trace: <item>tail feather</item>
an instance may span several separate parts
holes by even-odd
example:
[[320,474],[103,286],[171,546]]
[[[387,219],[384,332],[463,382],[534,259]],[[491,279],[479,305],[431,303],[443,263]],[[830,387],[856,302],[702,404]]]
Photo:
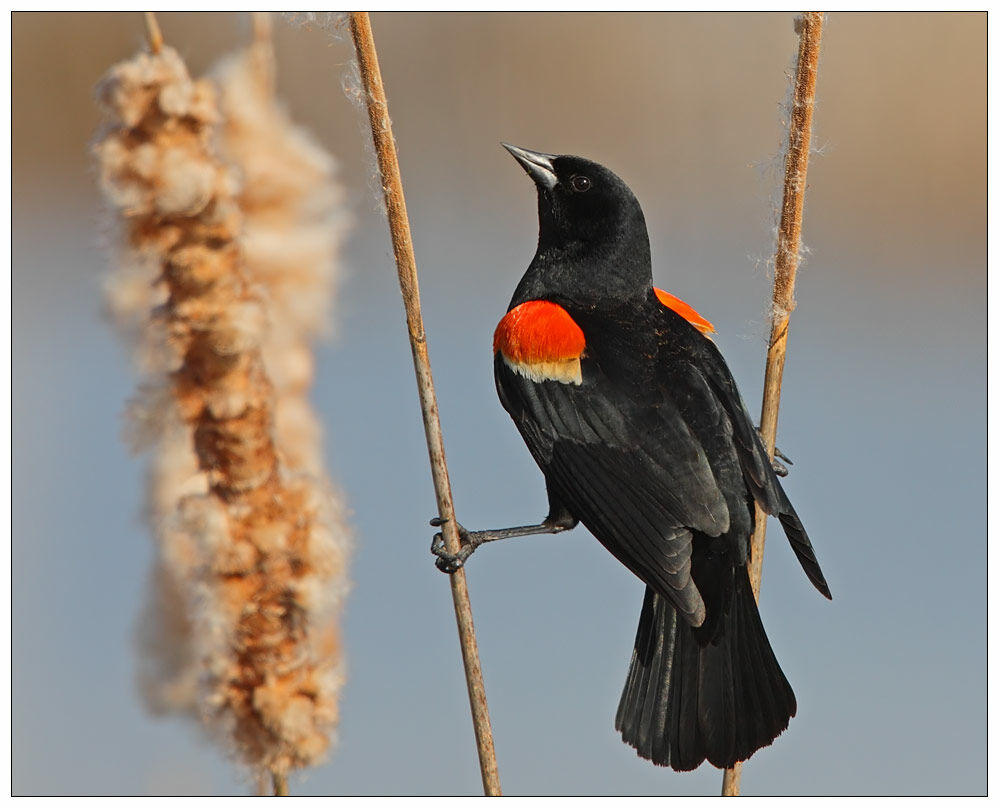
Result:
[[[648,692],[649,687],[655,682],[670,678],[673,661],[673,643],[676,637],[665,633],[654,637],[651,650],[653,651],[652,663],[647,669],[646,675],[638,692]],[[667,697],[669,693],[661,693],[658,700],[652,699],[638,705],[641,715],[641,736],[654,741],[665,738],[664,710],[661,701]],[[679,619],[674,612],[674,620]]]
[[697,631],[682,620],[664,598],[647,588],[629,672],[614,723],[624,741],[635,748],[640,756],[680,771],[694,769],[705,760],[723,769],[749,757],[759,748],[769,745],[787,726],[796,709],[795,697],[772,651],[762,625],[744,566],[735,570],[731,602],[713,639],[698,638]]
[[675,684],[669,699],[669,712],[663,719],[667,726],[667,733],[673,742],[672,748],[666,751],[671,754],[673,767],[678,770],[689,770],[697,767],[705,758],[700,752],[697,710],[684,709],[688,702],[697,702],[698,650],[686,623],[677,619],[674,665]]
[[[751,745],[752,739],[766,736],[770,727],[786,727],[790,717],[797,711],[793,693],[788,685],[768,643],[749,642],[738,644],[739,661],[737,668],[744,675],[739,689],[745,708],[744,744]],[[751,637],[764,631],[754,599],[754,609],[739,609],[736,615],[736,632],[742,637]],[[780,688],[774,689],[771,679],[766,678],[771,668],[776,668],[780,678],[787,687],[786,692]]]
[[666,754],[666,728],[665,721],[669,689],[661,687],[662,682],[671,680],[676,633],[673,629],[678,618],[675,610],[669,608],[661,598],[652,598],[652,589],[647,589],[635,643],[633,658],[638,661],[631,665],[619,706],[616,722],[620,723],[624,716],[628,717],[631,734],[638,744],[655,748],[655,754]]
[[[734,646],[730,649],[724,646],[708,645],[700,650],[698,665],[697,698],[698,704],[697,725],[701,735],[705,757],[726,760],[734,759],[739,718],[737,713],[733,669]],[[711,755],[706,750],[713,750]]]

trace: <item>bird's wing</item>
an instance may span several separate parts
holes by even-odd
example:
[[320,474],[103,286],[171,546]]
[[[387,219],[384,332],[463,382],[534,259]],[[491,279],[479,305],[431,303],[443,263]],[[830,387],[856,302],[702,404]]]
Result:
[[[699,376],[710,389],[725,412],[745,482],[754,499],[766,513],[778,516],[793,550],[808,578],[825,597],[831,598],[830,590],[819,565],[814,549],[804,528],[773,469],[772,463],[726,363],[714,343],[707,338],[689,339],[689,351],[683,352],[689,366],[688,377]],[[662,315],[664,323],[661,339],[667,342],[678,340],[678,332],[686,332],[689,337],[693,330],[671,311],[665,308]]]
[[780,506],[780,486],[765,448],[728,367],[716,345],[708,338],[693,339],[689,326],[666,309],[663,314],[664,327],[661,339],[667,342],[677,339],[679,331],[687,331],[689,338],[689,350],[684,353],[689,375],[697,375],[710,388],[726,415],[732,430],[732,438],[747,485],[755,500],[768,514],[778,514]]

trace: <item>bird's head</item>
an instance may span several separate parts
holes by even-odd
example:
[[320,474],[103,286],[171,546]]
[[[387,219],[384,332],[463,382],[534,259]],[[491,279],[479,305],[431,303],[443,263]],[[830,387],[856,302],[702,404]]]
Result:
[[599,264],[602,271],[587,279],[577,276],[573,285],[593,283],[602,286],[608,281],[613,288],[604,288],[605,293],[629,296],[636,293],[644,294],[644,287],[651,283],[651,267],[647,229],[641,206],[629,187],[615,174],[600,164],[577,156],[547,154],[503,144],[533,180],[538,190],[539,238],[535,264],[560,264],[572,260],[579,269],[597,269],[592,264]]
[[534,181],[538,189],[540,232],[541,240],[561,244],[572,242],[593,243],[620,237],[630,228],[645,230],[644,216],[638,201],[630,189],[617,175],[598,163],[576,156],[547,154],[503,144]]

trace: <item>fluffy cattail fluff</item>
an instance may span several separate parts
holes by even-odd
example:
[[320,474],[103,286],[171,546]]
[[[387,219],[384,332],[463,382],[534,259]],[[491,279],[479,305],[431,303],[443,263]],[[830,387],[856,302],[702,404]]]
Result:
[[124,229],[119,267],[106,281],[109,307],[131,343],[145,378],[129,419],[138,445],[153,448],[147,510],[159,546],[141,638],[143,690],[156,710],[193,709],[256,772],[282,778],[293,769],[316,763],[327,751],[336,722],[343,669],[336,619],[345,590],[349,540],[339,497],[322,470],[319,426],[305,398],[313,374],[309,342],[327,323],[335,256],[343,230],[332,160],[298,130],[274,104],[268,43],[260,41],[247,54],[228,63],[220,85],[190,78],[182,59],[169,46],[112,67],[97,91],[110,119],[95,147],[103,190],[120,214]]

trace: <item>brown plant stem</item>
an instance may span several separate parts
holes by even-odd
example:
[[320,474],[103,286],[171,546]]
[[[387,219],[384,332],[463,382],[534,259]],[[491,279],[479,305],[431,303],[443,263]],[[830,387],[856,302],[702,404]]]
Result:
[[[364,12],[351,12],[350,21],[379,168],[399,280],[404,303],[432,474],[443,535],[448,553],[458,553],[460,545],[438,411],[421,311],[417,272],[399,167],[383,85],[368,14]],[[450,577],[450,581],[485,795],[498,796],[501,791],[488,711],[464,570],[460,569]]]
[[164,39],[154,12],[144,12],[148,43],[153,54],[159,54],[162,49],[164,43]]
[[[772,325],[767,357],[760,427],[761,436],[771,459],[774,451],[790,314],[794,307],[794,288],[799,259],[801,228],[818,62],[823,20],[823,12],[807,12],[795,21],[799,36],[799,48],[792,104],[781,213],[775,261]],[[757,506],[748,568],[754,595],[759,599],[766,531],[767,515]],[[742,764],[737,763],[723,774],[722,796],[735,796],[739,794]]]

